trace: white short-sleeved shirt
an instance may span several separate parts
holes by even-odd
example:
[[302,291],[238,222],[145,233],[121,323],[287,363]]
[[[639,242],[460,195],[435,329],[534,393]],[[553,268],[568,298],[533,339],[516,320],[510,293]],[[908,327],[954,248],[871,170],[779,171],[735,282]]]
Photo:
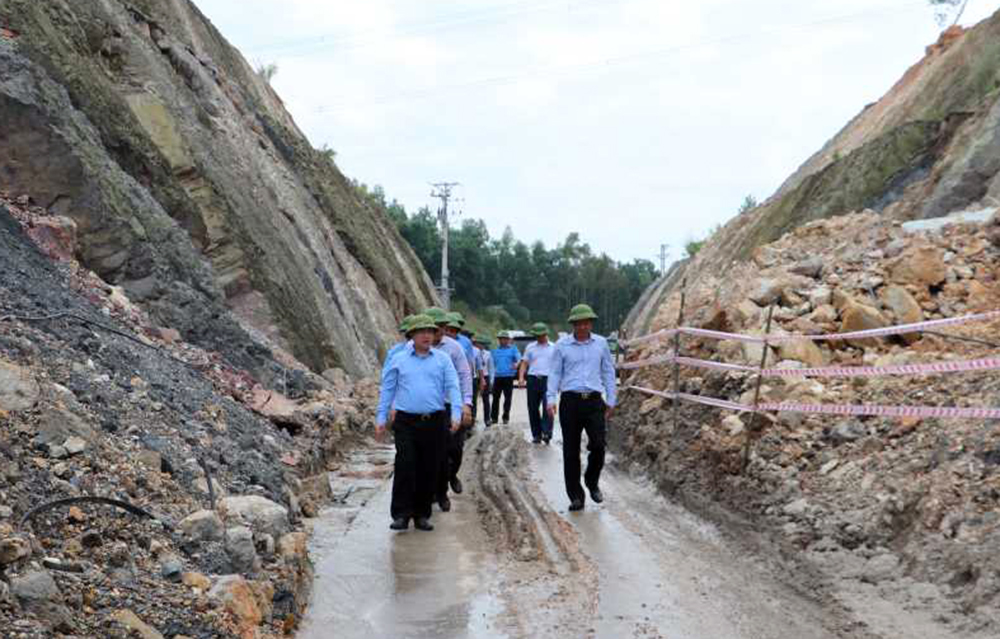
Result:
[[523,359],[528,362],[528,374],[534,376],[547,377],[551,370],[552,357],[555,351],[555,346],[550,342],[543,345],[536,341],[528,345],[524,352]]

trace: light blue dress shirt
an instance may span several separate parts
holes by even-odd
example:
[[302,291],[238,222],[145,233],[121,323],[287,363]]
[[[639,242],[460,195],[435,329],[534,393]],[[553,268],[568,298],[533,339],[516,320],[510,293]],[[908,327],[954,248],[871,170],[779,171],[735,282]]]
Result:
[[451,404],[451,421],[461,420],[461,397],[458,385],[458,378],[450,358],[445,353],[433,349],[426,355],[418,355],[413,346],[409,346],[394,356],[382,380],[376,419],[376,423],[381,426],[386,423],[390,409],[417,414],[425,414],[444,410],[446,402]]
[[558,394],[565,391],[584,392],[603,392],[607,406],[614,406],[616,402],[616,382],[614,364],[607,342],[602,336],[592,334],[589,340],[580,343],[571,335],[561,338],[557,343],[554,351],[548,378],[547,397],[549,404],[555,404]]
[[516,376],[517,366],[521,358],[520,353],[515,346],[511,345],[510,346],[497,348],[492,351],[496,377],[511,377]]
[[433,348],[440,350],[450,357],[458,376],[462,402],[467,405],[471,406],[473,397],[472,386],[472,373],[464,351],[458,341],[445,335],[440,343]]
[[404,341],[396,344],[389,350],[384,360],[383,366],[381,374],[381,378],[384,379],[389,366],[394,356],[405,349],[407,346],[413,343],[410,341]]
[[555,349],[555,345],[549,342],[544,345],[536,341],[527,346],[524,353],[524,360],[527,361],[528,367],[527,371],[528,375],[544,377],[548,376],[551,368],[552,359]]
[[475,367],[475,361],[474,346],[471,340],[466,336],[460,333],[459,333],[456,339],[463,349],[465,353],[471,369],[474,371]]

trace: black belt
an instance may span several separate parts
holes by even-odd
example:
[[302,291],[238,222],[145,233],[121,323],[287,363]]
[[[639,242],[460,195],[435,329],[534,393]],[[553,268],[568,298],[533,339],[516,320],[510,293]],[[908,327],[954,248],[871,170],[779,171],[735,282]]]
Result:
[[601,393],[597,391],[589,391],[585,392],[575,391],[566,391],[561,394],[565,397],[588,401],[586,400],[601,399]]
[[401,417],[417,421],[429,421],[440,418],[446,415],[447,411],[443,410],[430,413],[418,414],[397,410],[397,418]]

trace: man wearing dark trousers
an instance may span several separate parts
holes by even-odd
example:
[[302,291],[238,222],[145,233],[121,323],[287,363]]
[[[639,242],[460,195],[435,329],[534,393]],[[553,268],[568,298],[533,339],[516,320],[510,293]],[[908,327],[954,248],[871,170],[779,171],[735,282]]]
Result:
[[461,427],[462,402],[457,373],[448,355],[432,348],[436,327],[432,319],[424,314],[411,318],[407,335],[413,343],[393,358],[382,379],[376,421],[376,435],[381,439],[388,423],[392,427],[395,440],[396,454],[390,511],[393,530],[406,530],[412,518],[419,530],[434,530],[429,520],[432,513],[432,504],[436,494],[445,431],[456,432]]
[[519,367],[519,383],[526,386],[527,406],[533,443],[550,442],[552,435],[552,423],[547,410],[547,383],[552,357],[555,347],[549,342],[548,327],[539,321],[532,326],[531,333],[536,337],[536,341],[526,347]]
[[483,407],[483,419],[485,427],[490,427],[492,423],[491,418],[491,397],[492,389],[495,378],[495,367],[492,357],[492,353],[489,348],[490,340],[481,336],[477,336],[476,341],[480,346],[480,351],[482,376],[481,395]]
[[599,487],[600,475],[604,465],[606,445],[606,423],[616,402],[616,382],[614,365],[607,342],[602,336],[592,334],[593,320],[598,317],[587,304],[578,304],[572,308],[568,320],[573,329],[572,334],[560,339],[556,345],[548,380],[548,410],[550,417],[554,419],[557,403],[563,438],[564,478],[571,511],[583,510],[585,494],[580,482],[580,450],[582,431],[587,432],[589,456],[584,481],[594,503],[601,503],[604,499]]
[[521,358],[518,350],[512,343],[511,337],[507,331],[503,331],[498,334],[499,347],[493,350],[492,355],[494,363],[495,371],[491,412],[491,422],[498,423],[501,394],[504,398],[502,420],[505,425],[509,422],[510,410],[512,399],[514,379],[517,373],[517,369]]

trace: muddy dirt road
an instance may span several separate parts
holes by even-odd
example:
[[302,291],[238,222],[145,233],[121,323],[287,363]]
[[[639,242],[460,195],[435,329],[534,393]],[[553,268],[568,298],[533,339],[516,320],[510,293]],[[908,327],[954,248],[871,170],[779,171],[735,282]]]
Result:
[[312,607],[298,636],[302,639],[399,637],[662,637],[670,639],[788,639],[865,636],[800,592],[807,580],[792,578],[725,539],[716,528],[663,499],[649,486],[610,465],[601,481],[606,500],[601,506],[588,501],[585,511],[570,513],[563,486],[560,431],[550,446],[530,444],[523,392],[516,393],[512,424],[483,431],[481,424],[468,444],[462,474],[466,492],[453,498],[452,513],[434,513],[434,532],[390,533],[388,512],[392,449],[387,447],[359,452],[332,481],[341,503],[325,512],[315,527],[313,546],[317,575]]

